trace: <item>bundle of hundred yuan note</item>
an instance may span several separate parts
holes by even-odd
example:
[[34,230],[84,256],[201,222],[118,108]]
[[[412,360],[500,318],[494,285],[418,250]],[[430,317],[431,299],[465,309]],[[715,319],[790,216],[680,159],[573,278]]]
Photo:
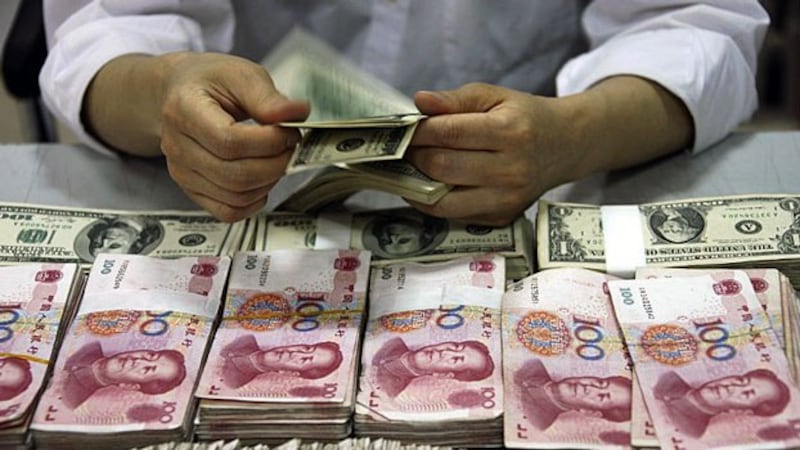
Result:
[[334,250],[280,250],[268,252],[245,252],[235,255],[224,310],[223,319],[217,332],[196,395],[201,398],[196,434],[203,440],[239,438],[247,442],[282,442],[293,437],[313,439],[343,439],[351,433],[356,379],[370,258],[369,251]]
[[190,436],[195,404],[193,393],[218,312],[230,262],[227,257],[193,257],[166,259],[136,255],[100,254],[92,266],[77,315],[64,338],[51,380],[37,407],[31,427],[37,448],[73,449],[83,446],[97,448],[142,446],[166,440],[183,440]]
[[464,257],[445,262],[425,263],[409,262],[372,268],[369,297],[369,316],[362,352],[362,365],[356,405],[355,432],[358,437],[380,437],[436,445],[468,446],[502,444],[502,415],[503,409],[500,320],[500,304],[505,284],[504,257],[486,254]]

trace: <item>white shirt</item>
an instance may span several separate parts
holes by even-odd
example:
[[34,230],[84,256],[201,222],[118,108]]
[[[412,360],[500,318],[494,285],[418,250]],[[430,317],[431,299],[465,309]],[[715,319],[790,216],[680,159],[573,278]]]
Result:
[[757,0],[714,0],[691,2],[680,0],[599,0],[591,2],[576,0],[349,0],[345,1],[249,0],[45,0],[45,22],[50,50],[39,80],[47,106],[86,143],[101,150],[103,146],[86,132],[79,118],[83,95],[94,74],[110,59],[128,53],[159,54],[183,50],[229,52],[258,61],[297,23],[327,41],[362,68],[409,95],[420,89],[453,89],[467,82],[480,81],[538,94],[563,96],[583,91],[604,78],[625,73],[656,81],[683,101],[694,119],[695,131],[694,151],[701,150],[723,138],[757,109],[755,79],[757,56],[770,19]]

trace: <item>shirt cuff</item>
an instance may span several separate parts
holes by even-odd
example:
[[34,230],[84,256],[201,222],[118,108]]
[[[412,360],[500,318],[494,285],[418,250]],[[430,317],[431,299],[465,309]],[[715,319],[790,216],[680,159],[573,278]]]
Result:
[[583,92],[602,79],[619,75],[635,75],[657,83],[683,101],[694,121],[695,137],[692,152],[701,151],[723,138],[756,110],[758,103],[754,76],[733,40],[717,33],[696,29],[671,29],[646,31],[614,38],[595,49],[569,61],[557,75],[557,95],[562,96]]
[[203,51],[203,43],[199,26],[193,20],[173,15],[162,15],[139,18],[107,18],[81,26],[61,36],[50,50],[39,77],[43,100],[52,113],[66,125],[80,140],[96,150],[109,155],[117,153],[89,133],[81,120],[81,110],[86,89],[99,69],[112,59],[125,54],[161,54],[177,51]]

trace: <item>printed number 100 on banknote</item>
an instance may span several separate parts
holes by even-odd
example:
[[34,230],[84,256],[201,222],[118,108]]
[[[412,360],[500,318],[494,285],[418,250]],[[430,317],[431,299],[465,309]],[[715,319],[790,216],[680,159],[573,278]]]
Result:
[[799,392],[792,382],[785,356],[746,274],[741,271],[729,271],[701,277],[643,280],[611,281],[609,285],[616,314],[631,352],[640,385],[660,443],[664,448],[779,448],[800,446],[800,413]]

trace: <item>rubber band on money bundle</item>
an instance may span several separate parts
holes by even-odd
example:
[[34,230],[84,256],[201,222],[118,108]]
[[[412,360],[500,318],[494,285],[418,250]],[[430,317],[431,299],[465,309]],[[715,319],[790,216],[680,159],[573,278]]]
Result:
[[381,296],[379,300],[373,299],[369,300],[369,319],[373,320],[389,314],[428,309],[437,309],[444,306],[464,305],[500,309],[503,292],[499,290],[489,289],[480,287],[459,285],[460,286],[445,286],[440,288],[410,289],[405,289],[401,292],[397,292]]
[[315,250],[328,249],[346,249],[350,248],[351,225],[352,216],[348,213],[336,212],[324,212],[317,215],[316,226],[316,235],[314,247]]
[[16,358],[23,359],[28,361],[46,365],[50,364],[50,360],[48,359],[38,357],[28,354],[18,353],[0,352],[0,358]]
[[604,250],[607,273],[624,278],[633,278],[636,269],[646,265],[646,259],[644,241],[641,222],[641,215],[637,205],[605,205],[600,207],[604,242]]
[[87,292],[81,301],[78,314],[82,315],[96,312],[122,310],[133,311],[168,311],[211,318],[216,318],[220,304],[220,299],[189,292],[129,289],[93,293]]
[[[311,317],[310,313],[299,311],[290,311],[286,312],[278,311],[275,312],[266,311],[250,314],[245,314],[223,315],[222,320],[238,320],[236,321],[247,320],[285,319]],[[314,312],[313,317],[334,317],[349,314],[358,314],[363,313],[363,308],[353,308],[351,309],[339,309],[323,310],[318,312]]]

